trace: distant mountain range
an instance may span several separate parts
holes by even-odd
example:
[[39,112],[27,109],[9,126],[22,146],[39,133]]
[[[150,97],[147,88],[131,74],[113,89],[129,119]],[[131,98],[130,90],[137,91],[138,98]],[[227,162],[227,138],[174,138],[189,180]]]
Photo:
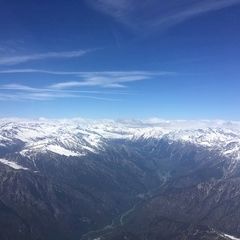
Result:
[[0,240],[50,240],[54,239],[85,240],[116,240],[120,239],[147,240],[192,240],[196,239],[215,240],[240,239],[240,122],[212,121],[167,121],[156,119],[144,120],[100,120],[70,119],[56,120],[0,119]]

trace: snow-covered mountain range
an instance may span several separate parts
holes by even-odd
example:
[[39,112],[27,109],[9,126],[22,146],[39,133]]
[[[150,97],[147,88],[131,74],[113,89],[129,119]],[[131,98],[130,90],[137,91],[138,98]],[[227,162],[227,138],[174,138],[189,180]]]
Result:
[[103,149],[107,145],[109,140],[116,139],[122,139],[134,141],[146,139],[151,140],[158,140],[165,139],[171,142],[177,142],[188,143],[201,146],[210,150],[213,149],[223,155],[236,159],[240,159],[240,122],[210,121],[169,121],[154,119],[144,121],[128,120],[121,120],[117,121],[109,120],[98,120],[98,121],[79,119],[57,120],[49,120],[45,119],[35,120],[13,119],[0,119],[0,147],[6,147],[13,144],[17,141],[22,143],[22,148],[16,150],[22,155],[31,157],[31,155],[50,152],[61,155],[68,156],[80,156],[85,155],[90,152],[96,152]]
[[[0,212],[0,227],[3,231],[4,239],[32,240],[71,239],[103,239],[107,240],[124,239],[129,231],[128,239],[145,239],[146,234],[156,233],[156,239],[195,239],[218,240],[237,239],[240,235],[239,212],[240,187],[240,122],[214,121],[188,121],[180,120],[168,121],[159,119],[141,120],[97,120],[75,119],[0,119],[0,208],[5,210]],[[124,234],[119,239],[119,234]],[[9,227],[5,228],[7,222]],[[193,227],[192,222],[196,223]]]

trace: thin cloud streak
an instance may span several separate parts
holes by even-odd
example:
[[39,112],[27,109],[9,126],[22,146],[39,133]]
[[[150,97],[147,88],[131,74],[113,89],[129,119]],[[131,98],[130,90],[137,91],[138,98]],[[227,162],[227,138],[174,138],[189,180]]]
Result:
[[20,84],[6,84],[4,85],[0,85],[0,90],[20,91],[25,92],[50,92],[55,93],[53,92],[60,93],[81,93],[90,94],[109,95],[121,95],[128,94],[127,92],[113,91],[106,91],[88,90],[83,90],[59,89],[54,89],[50,87],[52,86],[48,86],[45,88],[35,88]]
[[156,28],[157,27],[164,29],[168,28],[175,25],[179,24],[187,20],[195,17],[208,12],[215,11],[238,4],[240,3],[240,0],[224,0],[212,1],[207,1],[203,1],[198,3],[191,7],[181,10],[183,11],[175,12],[174,14],[167,16],[152,23],[152,27]]
[[[34,72],[42,72],[50,74],[63,75],[73,75],[77,77],[77,81],[69,81],[59,82],[49,85],[42,87],[34,87],[27,85],[18,84],[14,83],[10,84],[0,85],[1,95],[2,93],[0,100],[4,99],[13,100],[27,100],[25,99],[43,101],[64,98],[86,98],[98,100],[111,101],[119,101],[120,99],[104,97],[100,96],[103,95],[116,96],[129,95],[129,93],[125,91],[116,91],[112,89],[125,89],[129,84],[134,82],[155,80],[161,76],[173,76],[176,74],[172,72],[162,72],[140,71],[115,71],[93,72],[59,72],[42,70],[26,69],[14,69],[12,70],[2,70],[2,73],[16,73],[21,72],[25,73]],[[101,88],[110,89],[112,91],[102,91]]]
[[76,58],[85,55],[91,51],[92,50],[76,50],[74,51],[56,52],[52,52],[33,54],[28,55],[16,56],[0,57],[0,65],[14,65],[31,61],[48,59],[52,59],[71,58]]
[[80,98],[97,100],[106,101],[113,101],[113,102],[117,101],[121,101],[121,99],[111,98],[94,96],[86,95],[69,94],[63,93],[39,93],[31,93],[27,94],[21,93],[9,93],[11,94],[0,93],[0,101],[24,101],[28,100],[39,101],[50,101],[60,99],[71,98],[76,99],[80,99]]
[[56,89],[63,89],[75,87],[92,87],[115,88],[126,88],[128,83],[140,81],[152,80],[157,77],[165,76],[173,76],[177,74],[173,72],[166,72],[162,71],[162,72],[140,71],[119,71],[113,72],[114,71],[105,72],[107,71],[103,72],[86,72],[78,73],[78,76],[82,78],[82,79],[83,80],[79,81],[62,82],[55,84],[49,87]]
[[83,98],[96,100],[109,101],[120,101],[120,99],[113,98],[109,97],[103,97],[99,95],[119,95],[126,94],[128,93],[114,92],[110,92],[77,90],[59,90],[48,88],[36,88],[24,85],[18,84],[7,84],[5,85],[1,85],[0,88],[2,91],[0,94],[0,101],[22,101],[26,100],[45,101],[60,99],[69,98]]
[[178,74],[174,72],[160,71],[113,71],[91,72],[75,71],[71,72],[63,71],[56,71],[36,69],[8,69],[6,70],[0,70],[0,74],[8,74],[27,73],[25,74],[34,73],[40,73],[54,75],[61,75],[72,76],[76,77],[81,80],[68,81],[52,84],[49,88],[58,89],[66,89],[76,87],[93,87],[114,88],[123,88],[127,87],[126,84],[132,82],[148,80],[152,80],[155,77],[174,76]]
[[54,75],[67,75],[84,76],[90,76],[99,75],[101,74],[113,76],[126,75],[136,75],[140,74],[153,75],[159,75],[157,76],[164,75],[175,75],[176,73],[177,72],[159,71],[144,71],[140,70],[132,71],[91,71],[93,72],[85,71],[57,71],[41,69],[7,69],[3,70],[0,70],[0,74],[6,74],[27,73],[25,74],[30,73],[28,74],[34,73],[38,73]]
[[163,0],[152,0],[139,4],[139,0],[117,0],[113,1],[107,0],[86,0],[87,3],[96,10],[101,12],[112,17],[119,22],[124,24],[136,30],[140,30],[142,34],[144,34],[142,30],[143,28],[146,32],[160,30],[164,30],[187,20],[201,15],[205,13],[218,10],[235,5],[240,3],[240,0],[203,0],[199,1],[193,0],[180,0],[182,1],[174,0],[165,1]]
[[63,82],[51,85],[50,87],[56,89],[63,89],[77,87],[95,87],[114,88],[124,88],[127,86],[123,84],[126,83],[137,81],[140,81],[148,79],[150,79],[150,76],[138,75],[134,76],[115,77],[101,76],[97,76],[86,78],[88,79],[83,81]]

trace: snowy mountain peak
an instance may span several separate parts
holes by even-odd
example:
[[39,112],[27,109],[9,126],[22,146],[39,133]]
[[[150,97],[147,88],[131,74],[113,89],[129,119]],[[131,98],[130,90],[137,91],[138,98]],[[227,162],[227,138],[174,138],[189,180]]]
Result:
[[118,139],[122,139],[134,141],[141,139],[149,140],[154,139],[165,139],[171,142],[178,141],[185,143],[189,143],[212,149],[219,150],[223,155],[236,159],[240,159],[240,122],[210,121],[167,121],[154,119],[154,120],[139,121],[133,120],[130,121],[122,120],[115,121],[111,120],[101,120],[97,121],[80,119],[58,120],[49,120],[45,119],[35,120],[9,119],[0,119],[0,147],[13,144],[16,141],[22,142],[23,146],[19,153],[25,156],[30,156],[37,153],[53,153],[66,156],[80,156],[85,155],[90,152],[94,153],[100,150],[103,150],[109,140]]

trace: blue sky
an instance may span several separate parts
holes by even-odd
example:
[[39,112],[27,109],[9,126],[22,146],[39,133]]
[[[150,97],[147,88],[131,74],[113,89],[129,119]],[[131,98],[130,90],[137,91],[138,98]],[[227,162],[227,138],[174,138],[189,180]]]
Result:
[[157,117],[169,119],[219,119],[240,120],[239,106],[240,102],[240,75],[239,71],[240,55],[240,0],[171,0],[167,1],[159,0],[140,1],[136,0],[43,0],[39,1],[25,0],[6,0],[1,2],[0,17],[0,117],[41,117],[60,118],[67,117],[108,118],[144,118]]

